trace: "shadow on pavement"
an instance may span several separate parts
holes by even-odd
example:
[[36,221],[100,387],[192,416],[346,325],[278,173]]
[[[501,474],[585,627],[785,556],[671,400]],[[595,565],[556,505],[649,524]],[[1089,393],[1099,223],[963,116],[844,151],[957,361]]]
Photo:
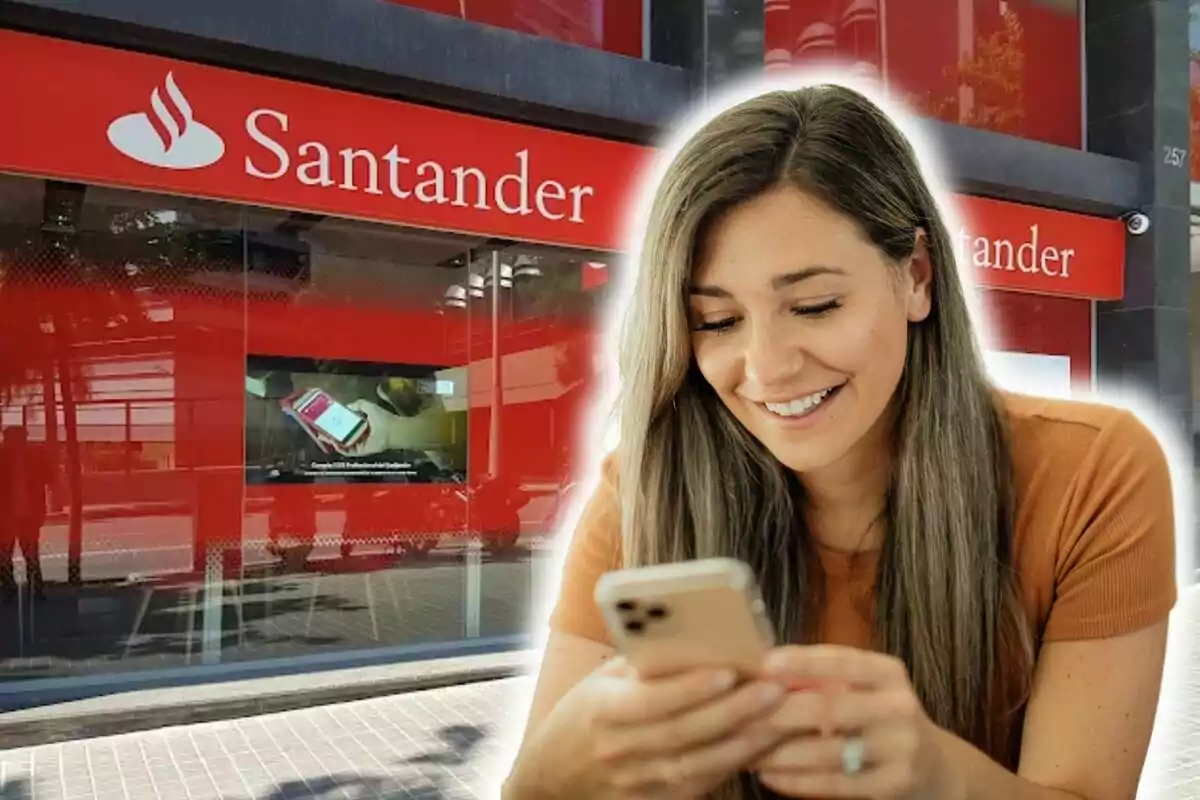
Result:
[[18,778],[16,779],[10,779],[0,782],[0,800],[31,800],[33,797],[33,789],[30,781],[24,778]]
[[424,800],[442,800],[447,796],[442,789],[440,778],[433,780],[406,781],[384,776],[362,776],[345,774],[291,781],[280,784],[277,789],[261,800],[295,800],[334,797],[341,799],[349,797],[355,800],[399,799],[420,798]]
[[405,760],[403,764],[432,764],[446,766],[455,766],[469,763],[471,756],[478,744],[488,736],[486,728],[472,725],[455,725],[440,729],[436,734],[448,748],[439,752],[427,753]]
[[[436,734],[445,746],[443,750],[427,753],[399,762],[401,766],[430,765],[444,768],[432,774],[406,776],[334,775],[293,781],[281,784],[262,800],[299,800],[303,798],[349,797],[359,799],[394,798],[408,800],[446,800],[449,796],[443,787],[453,779],[449,768],[469,764],[478,746],[489,734],[486,728],[473,725],[454,725],[441,728]],[[455,781],[455,796],[461,796],[461,782]]]

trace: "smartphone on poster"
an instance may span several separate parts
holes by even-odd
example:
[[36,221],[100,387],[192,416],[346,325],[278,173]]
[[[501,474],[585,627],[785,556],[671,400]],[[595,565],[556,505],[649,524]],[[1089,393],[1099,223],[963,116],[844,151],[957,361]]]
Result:
[[328,452],[327,444],[331,443],[341,448],[350,447],[361,439],[368,431],[368,421],[365,416],[349,408],[321,389],[311,389],[286,399],[282,404],[285,413],[294,418],[324,451]]

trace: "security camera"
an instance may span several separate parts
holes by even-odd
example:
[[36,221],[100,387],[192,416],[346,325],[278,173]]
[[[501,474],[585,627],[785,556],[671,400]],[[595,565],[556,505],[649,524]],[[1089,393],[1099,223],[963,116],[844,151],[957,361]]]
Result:
[[1132,235],[1141,235],[1145,233],[1149,230],[1151,224],[1148,216],[1141,212],[1134,211],[1126,213],[1122,218],[1124,220],[1128,233]]

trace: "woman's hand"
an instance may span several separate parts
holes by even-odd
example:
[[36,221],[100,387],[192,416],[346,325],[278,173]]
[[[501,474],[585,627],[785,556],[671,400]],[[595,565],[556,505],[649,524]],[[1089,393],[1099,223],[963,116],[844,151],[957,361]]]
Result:
[[939,772],[938,729],[926,715],[912,687],[904,663],[890,656],[851,648],[831,646],[788,646],[775,649],[764,666],[764,675],[789,686],[819,687],[793,691],[768,723],[786,739],[754,766],[763,784],[789,797],[902,798],[929,796]]
[[334,447],[342,456],[363,457],[379,454],[391,448],[390,433],[396,419],[396,415],[371,401],[359,399],[349,403],[348,408],[367,419],[368,429],[367,434],[350,446],[342,446],[335,443]]
[[781,740],[780,733],[761,723],[779,708],[785,694],[781,686],[767,682],[751,682],[735,688],[733,674],[714,670],[698,670],[659,679],[640,679],[622,659],[616,657],[571,689],[537,729],[531,745],[515,767],[505,796],[525,798],[554,798],[688,800],[704,796],[729,778],[746,770]]
[[335,449],[344,456],[363,457],[375,455],[391,450],[405,449],[414,450],[441,449],[445,440],[442,434],[443,419],[436,415],[409,417],[402,417],[369,400],[359,399],[348,404],[348,408],[365,417],[368,423],[368,432],[362,439],[347,448],[335,444]]

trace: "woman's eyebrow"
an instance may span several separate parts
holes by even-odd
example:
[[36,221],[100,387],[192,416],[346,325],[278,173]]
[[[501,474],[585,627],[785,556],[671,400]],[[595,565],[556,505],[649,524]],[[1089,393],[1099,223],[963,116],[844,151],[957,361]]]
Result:
[[789,287],[808,279],[821,275],[846,275],[845,270],[835,267],[820,265],[812,265],[772,278],[771,287],[776,291]]
[[[778,291],[819,275],[846,275],[845,271],[839,268],[821,265],[813,265],[789,272],[772,278],[771,286],[774,291]],[[688,289],[689,295],[727,299],[732,296],[729,291],[718,286],[702,284],[689,284]]]

